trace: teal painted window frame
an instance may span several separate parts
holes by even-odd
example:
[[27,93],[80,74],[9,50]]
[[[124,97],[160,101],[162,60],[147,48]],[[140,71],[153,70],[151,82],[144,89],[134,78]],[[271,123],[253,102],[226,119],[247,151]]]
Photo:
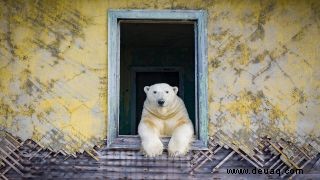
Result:
[[[119,120],[120,88],[120,27],[119,20],[127,19],[128,20],[143,20],[166,21],[196,21],[195,34],[195,63],[196,67],[195,71],[196,93],[196,127],[197,137],[192,146],[192,150],[201,150],[207,148],[208,134],[208,80],[207,37],[207,12],[204,10],[116,10],[110,9],[108,12],[108,118],[107,148],[114,149],[140,149],[140,140],[138,136],[129,136],[119,135]],[[170,140],[167,138],[163,138],[162,141],[166,144]]]

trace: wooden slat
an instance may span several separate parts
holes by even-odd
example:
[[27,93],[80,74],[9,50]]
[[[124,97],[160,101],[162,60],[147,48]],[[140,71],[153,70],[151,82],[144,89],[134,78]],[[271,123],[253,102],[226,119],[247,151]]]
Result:
[[[141,148],[141,141],[139,137],[135,136],[130,137],[130,136],[128,137],[122,137],[114,138],[112,143],[109,146],[108,144],[108,149],[127,150],[140,150]],[[203,142],[199,140],[195,140],[192,144],[190,150],[208,150],[208,149]],[[164,145],[164,149],[167,149],[170,138],[164,138],[161,138],[161,140]]]
[[218,162],[220,163],[216,165],[212,170],[212,172],[216,171],[219,167],[220,169],[220,166],[226,162],[231,156],[234,156],[232,155],[236,152],[234,151],[230,152],[225,158],[226,159],[224,159],[220,162]]
[[[82,154],[77,154],[77,158],[71,157],[67,158],[60,153],[53,153],[47,150],[36,152],[40,147],[35,144],[29,147],[30,142],[26,142],[26,144],[14,152],[20,157],[23,153],[23,166],[27,167],[28,171],[23,176],[15,171],[11,166],[6,166],[7,171],[5,176],[0,178],[8,177],[10,179],[18,179],[22,177],[37,179],[72,179],[80,177],[86,179],[98,178],[109,179],[182,179],[210,179],[213,177],[217,177],[225,179],[235,177],[248,177],[244,175],[233,175],[227,174],[227,169],[246,169],[251,170],[256,167],[252,166],[253,161],[249,163],[245,158],[251,158],[242,152],[232,150],[233,146],[228,149],[216,144],[213,141],[208,143],[210,149],[206,151],[191,151],[187,156],[172,158],[168,156],[166,151],[160,156],[153,158],[147,158],[140,152],[136,150],[111,150],[104,147],[96,151],[99,161],[96,160],[86,153]],[[277,169],[281,170],[281,176],[285,178],[289,177],[284,171],[290,168],[280,159],[281,154],[277,155],[270,154],[271,149],[268,151],[262,151],[264,158],[267,163],[263,164],[265,168]],[[311,161],[305,161],[307,157],[298,151],[293,151],[296,153],[290,158],[296,162],[305,162],[300,168],[307,165]],[[258,176],[250,176],[250,178],[257,177],[262,178],[266,175],[260,175]],[[213,168],[219,170],[213,174],[211,172]],[[315,162],[311,164],[317,164],[316,158],[312,158]],[[21,169],[13,162],[12,165]],[[27,154],[32,154],[33,158],[29,159],[30,155]],[[49,154],[54,154],[54,156],[46,156]],[[282,147],[287,147],[283,142]],[[272,178],[278,178],[278,176],[272,176]],[[271,145],[267,148],[273,148]],[[262,153],[256,152],[260,155]],[[11,152],[4,150],[8,153]],[[240,160],[242,156],[243,160]]]

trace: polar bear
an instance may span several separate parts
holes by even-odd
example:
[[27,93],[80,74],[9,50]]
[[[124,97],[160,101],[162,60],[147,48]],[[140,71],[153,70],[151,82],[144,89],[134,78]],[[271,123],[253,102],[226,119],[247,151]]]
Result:
[[193,126],[183,101],[180,97],[177,96],[178,88],[176,87],[172,87],[165,83],[161,83],[150,86],[145,86],[144,89],[147,97],[144,103],[141,119],[138,128],[138,133],[141,138],[142,149],[146,156],[153,157],[162,154],[163,150],[163,145],[159,137],[167,136],[171,136],[168,146],[168,151],[170,156],[177,156],[184,155],[188,152],[190,145],[193,140]]

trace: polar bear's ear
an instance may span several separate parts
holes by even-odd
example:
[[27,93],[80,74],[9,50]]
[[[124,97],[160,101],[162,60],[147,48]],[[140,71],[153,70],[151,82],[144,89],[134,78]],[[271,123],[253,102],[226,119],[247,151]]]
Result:
[[178,87],[174,86],[173,89],[173,90],[175,93],[176,95],[178,92]]
[[147,93],[149,91],[150,87],[149,86],[145,86],[144,88],[144,92]]

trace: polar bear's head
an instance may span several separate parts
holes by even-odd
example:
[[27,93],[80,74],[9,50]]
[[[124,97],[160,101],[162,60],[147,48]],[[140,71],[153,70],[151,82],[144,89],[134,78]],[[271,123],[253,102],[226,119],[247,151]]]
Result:
[[177,87],[173,87],[165,83],[158,83],[160,84],[155,84],[151,86],[146,86],[145,85],[144,90],[147,96],[147,100],[153,105],[161,107],[165,107],[171,104],[175,100],[177,95],[178,89]]

